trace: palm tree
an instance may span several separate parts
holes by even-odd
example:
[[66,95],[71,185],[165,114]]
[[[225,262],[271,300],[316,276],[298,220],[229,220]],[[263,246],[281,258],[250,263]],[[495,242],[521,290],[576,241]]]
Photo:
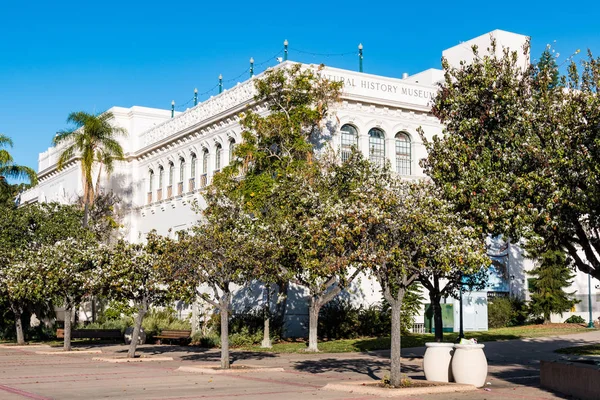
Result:
[[[124,159],[123,149],[116,139],[117,136],[124,136],[128,133],[124,128],[112,126],[110,122],[115,116],[110,112],[106,112],[95,115],[81,111],[70,113],[66,122],[76,125],[74,129],[59,131],[52,141],[55,146],[64,144],[66,146],[60,155],[57,164],[59,170],[75,157],[79,157],[81,161],[83,192],[83,200],[85,211],[83,225],[87,227],[89,208],[93,203],[99,187],[100,176],[104,167],[108,176],[112,173],[115,161]],[[92,175],[95,164],[99,164],[96,188],[94,188]]]
[[28,167],[15,164],[13,158],[9,152],[2,147],[12,147],[13,143],[10,138],[0,133],[0,197],[6,196],[11,190],[11,185],[8,183],[7,178],[19,179],[28,178],[31,185],[35,185],[37,182],[37,175],[35,171]]

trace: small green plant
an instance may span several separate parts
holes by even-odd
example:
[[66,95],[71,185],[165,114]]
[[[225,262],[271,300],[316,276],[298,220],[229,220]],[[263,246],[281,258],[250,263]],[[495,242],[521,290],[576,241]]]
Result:
[[587,322],[585,320],[585,319],[578,315],[573,315],[564,321],[566,323],[572,323],[579,324]]
[[488,306],[488,322],[489,328],[499,328],[523,325],[524,324],[528,314],[526,304],[522,301],[515,298],[501,297],[497,297],[489,301]]
[[[400,388],[405,388],[412,387],[413,385],[412,379],[405,375],[403,375],[401,379]],[[386,374],[385,374],[382,379],[381,381],[381,385],[387,387],[391,387],[390,375]]]
[[197,346],[204,348],[211,348],[220,347],[220,337],[215,334],[204,335],[200,332],[196,332],[192,337],[191,344]]

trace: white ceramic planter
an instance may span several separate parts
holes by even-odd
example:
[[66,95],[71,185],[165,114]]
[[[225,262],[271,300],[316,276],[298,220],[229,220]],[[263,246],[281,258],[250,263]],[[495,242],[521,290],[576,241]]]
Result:
[[434,342],[430,343],[426,343],[426,350],[423,361],[423,368],[425,377],[428,381],[447,382],[452,382],[453,380],[451,365],[454,344],[450,343],[441,343]]
[[452,373],[456,383],[467,384],[471,384],[480,387],[484,386],[487,375],[487,360],[483,351],[484,344],[456,344],[454,347],[454,354],[452,360]]

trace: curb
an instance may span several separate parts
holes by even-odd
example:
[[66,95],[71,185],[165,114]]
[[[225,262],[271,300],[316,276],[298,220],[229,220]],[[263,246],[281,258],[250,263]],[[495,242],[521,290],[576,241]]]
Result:
[[121,363],[144,362],[150,362],[169,361],[173,361],[173,357],[148,357],[126,358],[118,358],[98,357],[94,357],[91,361],[99,361],[113,363]]
[[424,394],[431,394],[465,392],[478,390],[474,385],[434,382],[437,386],[425,387],[411,387],[394,389],[375,386],[372,385],[378,381],[370,381],[348,382],[329,383],[322,388],[322,390],[347,392],[352,393],[373,395],[381,397],[400,397]]

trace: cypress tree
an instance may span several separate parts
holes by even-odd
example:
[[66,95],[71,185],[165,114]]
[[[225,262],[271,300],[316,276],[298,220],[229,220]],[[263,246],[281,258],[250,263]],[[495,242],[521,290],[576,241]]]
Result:
[[564,251],[557,249],[548,249],[538,255],[538,266],[533,269],[528,273],[535,278],[529,280],[529,289],[531,294],[530,309],[531,313],[535,315],[541,315],[544,319],[545,324],[550,323],[550,313],[562,313],[570,310],[578,301],[573,298],[575,292],[567,293],[564,289],[572,284],[572,280],[575,276],[572,272],[571,262],[567,257]]

